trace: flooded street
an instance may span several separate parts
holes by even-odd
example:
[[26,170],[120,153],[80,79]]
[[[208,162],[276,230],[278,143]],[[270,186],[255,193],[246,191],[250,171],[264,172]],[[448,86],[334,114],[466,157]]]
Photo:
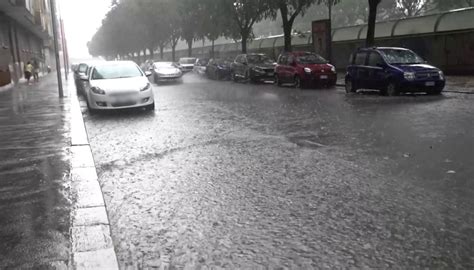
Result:
[[472,104],[474,96],[448,93],[441,96],[407,95],[396,97],[384,97],[368,92],[346,95],[342,88],[301,91],[290,87],[280,88],[270,84],[249,84],[212,81],[187,73],[180,84],[154,85],[156,112],[130,111],[89,115],[84,107],[84,116],[110,220],[114,245],[122,269],[171,267],[176,268],[294,268],[345,269],[350,268],[405,269],[412,268],[469,269],[474,267],[474,214],[472,210],[474,194],[473,169],[474,151],[468,147],[474,144]]

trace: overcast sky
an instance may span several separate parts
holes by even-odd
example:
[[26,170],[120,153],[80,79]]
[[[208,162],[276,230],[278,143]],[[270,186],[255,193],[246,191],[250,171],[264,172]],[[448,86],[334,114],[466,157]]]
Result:
[[75,58],[84,58],[89,57],[87,46],[87,43],[92,37],[101,24],[102,20],[109,9],[110,8],[111,0],[57,0],[64,22],[70,57]]

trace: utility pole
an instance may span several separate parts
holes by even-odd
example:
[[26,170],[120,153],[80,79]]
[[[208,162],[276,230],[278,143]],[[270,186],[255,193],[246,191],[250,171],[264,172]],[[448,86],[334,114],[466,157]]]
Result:
[[63,91],[62,78],[61,71],[61,67],[59,51],[58,37],[57,26],[57,22],[56,11],[55,0],[49,0],[50,5],[51,9],[52,24],[53,36],[54,48],[55,52],[56,64],[57,73],[58,87],[59,97],[62,98],[64,97]]

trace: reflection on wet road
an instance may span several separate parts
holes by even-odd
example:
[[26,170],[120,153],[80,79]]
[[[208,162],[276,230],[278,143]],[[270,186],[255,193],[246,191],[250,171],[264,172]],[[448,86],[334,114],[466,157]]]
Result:
[[183,83],[155,86],[157,108],[155,113],[137,112],[110,113],[91,116],[85,113],[86,123],[110,216],[114,241],[122,267],[154,267],[167,266],[196,268],[200,266],[232,268],[386,268],[403,269],[428,267],[446,269],[474,267],[474,215],[472,211],[474,188],[472,181],[474,152],[469,148],[474,144],[472,104],[474,97],[465,95],[382,97],[368,93],[347,96],[341,89],[300,91],[292,88],[210,81],[188,73]]
[[69,232],[71,204],[69,193],[70,184],[69,177],[69,131],[68,120],[69,103],[68,99],[58,100],[56,91],[55,78],[52,74],[42,79],[41,83],[30,86],[20,85],[14,89],[0,94],[0,269],[61,269],[66,266],[69,259]]

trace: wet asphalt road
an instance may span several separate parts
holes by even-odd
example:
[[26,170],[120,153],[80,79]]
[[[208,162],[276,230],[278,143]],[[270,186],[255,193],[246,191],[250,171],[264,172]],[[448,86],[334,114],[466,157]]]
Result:
[[211,81],[187,73],[183,83],[155,86],[157,108],[155,112],[118,112],[91,116],[83,112],[110,217],[114,242],[122,268],[209,268],[345,269],[349,268],[396,269],[474,269],[474,167],[473,95],[447,94],[440,96],[415,96],[383,97],[369,92],[347,96],[342,89],[299,90],[268,85],[258,85]]

